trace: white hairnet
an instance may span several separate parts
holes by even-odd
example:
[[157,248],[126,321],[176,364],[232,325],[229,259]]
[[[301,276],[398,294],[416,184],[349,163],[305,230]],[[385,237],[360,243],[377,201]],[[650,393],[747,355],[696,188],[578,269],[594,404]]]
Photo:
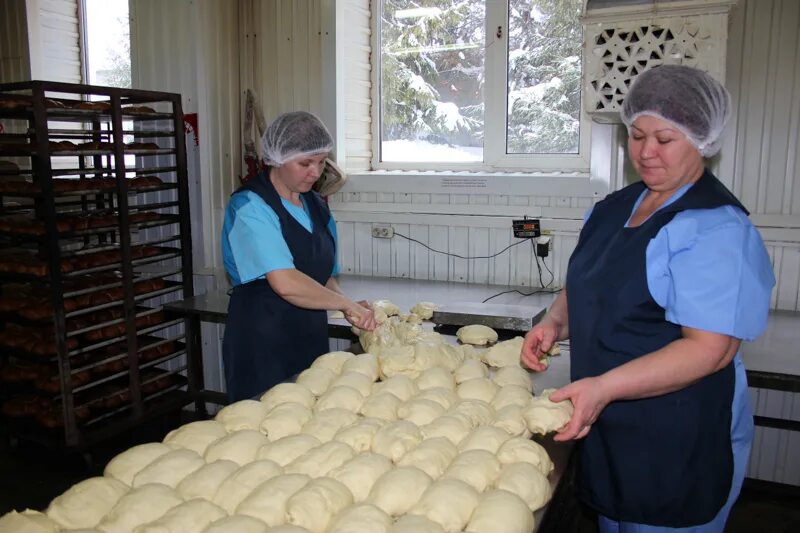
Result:
[[298,111],[281,114],[267,128],[262,138],[263,155],[267,163],[272,166],[280,166],[289,160],[297,158],[331,152],[333,148],[333,141],[331,135],[319,118],[312,114],[304,111]]
[[730,113],[730,95],[724,86],[704,71],[690,67],[678,65],[662,65],[644,72],[637,76],[623,103],[621,117],[628,128],[640,115],[652,115],[667,121],[683,132],[704,157],[711,157],[719,151],[721,143],[721,135]]

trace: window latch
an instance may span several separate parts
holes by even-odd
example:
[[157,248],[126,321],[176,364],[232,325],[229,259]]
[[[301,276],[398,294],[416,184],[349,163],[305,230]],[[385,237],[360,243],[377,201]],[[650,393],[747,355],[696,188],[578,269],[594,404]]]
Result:
[[496,37],[499,39],[502,38],[502,34],[503,34],[502,30],[502,26],[498,26],[497,29],[496,33]]

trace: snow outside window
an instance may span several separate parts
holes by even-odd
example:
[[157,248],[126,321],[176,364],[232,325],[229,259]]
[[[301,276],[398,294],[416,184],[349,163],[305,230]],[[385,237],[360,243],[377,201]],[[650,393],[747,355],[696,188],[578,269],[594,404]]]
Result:
[[377,31],[379,52],[375,66],[378,102],[374,108],[375,168],[437,170],[520,170],[588,170],[588,121],[581,111],[581,59],[582,33],[580,19],[582,0],[381,0]]

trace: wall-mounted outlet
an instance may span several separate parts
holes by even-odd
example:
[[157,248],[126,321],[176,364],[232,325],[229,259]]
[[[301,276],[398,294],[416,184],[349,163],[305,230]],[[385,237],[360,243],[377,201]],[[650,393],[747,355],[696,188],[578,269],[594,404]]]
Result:
[[384,238],[388,239],[394,237],[394,230],[392,226],[383,224],[377,224],[373,226],[371,231],[374,238]]
[[552,248],[552,240],[551,236],[547,235],[548,236],[542,235],[535,239],[536,243],[535,244],[536,255],[543,258],[548,256]]

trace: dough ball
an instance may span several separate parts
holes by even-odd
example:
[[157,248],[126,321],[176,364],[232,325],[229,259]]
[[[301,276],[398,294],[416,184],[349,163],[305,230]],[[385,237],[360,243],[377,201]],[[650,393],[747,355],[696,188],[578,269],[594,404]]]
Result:
[[310,420],[302,426],[301,433],[312,435],[322,442],[330,441],[340,429],[353,423],[358,419],[358,415],[351,411],[339,408],[333,408],[315,413]]
[[448,439],[450,442],[457,446],[473,428],[472,422],[466,415],[458,413],[454,413],[441,416],[429,424],[421,427],[420,429],[426,440],[441,437]]
[[438,350],[438,365],[453,373],[464,361],[464,357],[462,351],[456,346],[442,342],[438,342],[434,344]]
[[371,445],[375,434],[379,428],[385,425],[386,421],[376,418],[359,418],[356,422],[339,430],[332,440],[346,444],[352,448],[357,454],[371,450]]
[[380,509],[370,504],[357,504],[346,508],[339,513],[333,518],[326,533],[386,533],[392,525],[392,520],[390,516]]
[[409,450],[417,446],[422,439],[422,435],[418,427],[410,422],[401,420],[399,421],[391,422],[380,428],[376,433],[373,439],[371,450],[386,456],[394,463]]
[[463,452],[470,450],[484,450],[496,454],[502,444],[511,437],[504,429],[486,425],[475,427],[459,444],[459,450]]
[[221,519],[211,524],[203,533],[229,533],[233,532],[240,533],[264,533],[266,529],[266,525],[261,521],[253,517],[241,515],[233,515]]
[[[289,498],[305,486],[312,479],[308,476],[300,474],[282,474],[266,481],[253,490],[239,505],[236,510],[237,514],[250,516],[258,519],[268,526],[277,526],[286,522],[286,504]],[[231,531],[239,531],[232,528]]]
[[345,508],[353,503],[353,497],[348,488],[340,482],[328,477],[319,477],[312,480],[287,500],[286,508],[287,523],[304,527],[314,533],[324,533],[329,525],[331,518]]
[[179,505],[183,502],[174,490],[165,485],[153,483],[136,488],[124,495],[96,527],[106,533],[128,533],[138,526],[158,519],[171,509]]
[[524,338],[519,336],[508,340],[498,343],[490,348],[484,355],[484,362],[490,366],[495,367],[520,366],[520,360],[522,347]]
[[215,420],[223,424],[223,425],[228,432],[232,432],[246,429],[255,430],[259,430],[260,425],[266,416],[270,408],[260,401],[246,399],[236,402],[225,407],[217,413]]
[[447,469],[442,475],[442,479],[457,479],[466,483],[472,487],[478,492],[482,492],[496,480],[501,470],[501,464],[492,452],[481,449],[473,449],[461,453],[455,458]]
[[496,411],[495,419],[493,420],[492,425],[502,429],[513,437],[523,437],[527,439],[531,437],[531,433],[528,428],[522,414],[523,410],[519,405],[508,405]]
[[416,353],[414,345],[408,344],[397,344],[385,347],[378,351],[378,357],[380,369],[380,377],[385,379],[397,376],[403,376],[415,379],[420,373],[416,360]]
[[391,516],[399,516],[405,514],[416,504],[423,493],[433,481],[431,477],[415,467],[404,466],[396,468],[385,473],[374,484],[365,502],[375,505]]
[[421,497],[419,501],[409,512],[413,514],[425,516],[431,520],[440,524],[447,533],[456,533],[462,531],[479,501],[479,495],[477,491],[466,483],[457,479],[440,479],[428,487]]
[[400,405],[397,410],[397,415],[399,419],[407,420],[418,426],[421,426],[429,423],[444,413],[445,409],[438,403],[432,400],[420,399],[415,397]]
[[398,466],[412,466],[418,468],[430,476],[434,480],[439,478],[452,461],[459,453],[457,448],[449,439],[442,437],[437,437],[424,440],[415,448],[405,454],[397,463]]
[[246,429],[231,433],[208,446],[204,458],[209,463],[222,459],[231,460],[241,466],[254,460],[259,449],[269,441],[263,434],[258,431],[250,429]]
[[429,320],[432,316],[434,310],[438,308],[437,304],[430,302],[424,302],[419,302],[413,306],[409,311],[414,314],[425,320]]
[[482,346],[496,342],[498,338],[497,332],[491,328],[483,325],[468,325],[458,329],[456,333],[458,339],[461,343]]
[[355,455],[355,451],[348,445],[337,441],[330,441],[310,450],[293,461],[285,467],[285,473],[290,473],[305,474],[314,477],[321,476],[325,476],[332,470],[342,465],[349,460]]
[[460,413],[466,415],[470,420],[473,427],[480,425],[489,425],[494,418],[495,412],[489,403],[478,399],[463,399],[452,406],[448,412],[451,413]]
[[367,353],[356,355],[356,356],[345,361],[342,367],[342,375],[353,373],[361,374],[369,378],[372,383],[379,378],[379,365],[378,358],[375,354]]
[[454,404],[459,401],[458,395],[452,390],[440,387],[426,389],[422,390],[412,399],[428,400],[436,402],[446,410],[450,408]]
[[387,317],[395,316],[400,315],[401,311],[399,307],[388,299],[380,299],[372,302],[372,308],[375,313],[381,312]]
[[547,389],[539,396],[534,397],[523,412],[523,416],[531,432],[537,434],[544,434],[556,431],[569,422],[572,416],[574,408],[570,400],[565,400],[561,402],[551,402],[550,395],[556,389]]
[[219,487],[212,501],[223,509],[229,514],[233,514],[238,506],[253,490],[264,482],[283,473],[281,467],[273,461],[264,459],[254,461],[243,466],[226,478]]
[[492,401],[498,389],[497,385],[487,378],[474,378],[458,385],[456,391],[459,397],[463,399],[474,400],[479,400],[488,403]]
[[228,515],[224,510],[208,501],[200,499],[195,499],[183,503],[171,509],[159,519],[138,527],[134,533],[200,533],[210,524]]
[[296,380],[296,384],[300,385],[308,389],[315,396],[321,396],[329,387],[333,380],[337,377],[336,373],[326,368],[308,368],[300,373]]
[[434,388],[443,388],[448,390],[455,391],[456,384],[452,373],[446,369],[441,367],[435,367],[423,371],[416,379],[416,384],[419,390],[424,390]]
[[[371,395],[373,384],[375,380],[362,373],[351,371],[343,371],[341,375],[340,375],[331,383],[331,387],[336,388],[334,387],[344,386],[352,388],[358,391],[364,397]],[[350,360],[355,362],[360,356],[356,356]]]
[[297,434],[301,431],[302,427],[312,416],[312,410],[301,404],[293,402],[287,402],[275,406],[267,415],[261,423],[259,430],[265,434],[270,441],[278,440],[284,437]]
[[393,421],[397,419],[397,412],[402,400],[393,394],[388,392],[379,392],[366,397],[359,412],[366,417],[371,417],[388,421]]
[[444,533],[442,526],[424,516],[414,515],[404,515],[397,520],[390,529],[388,533]]
[[393,467],[391,462],[386,456],[367,452],[355,456],[339,467],[330,472],[329,476],[344,484],[351,491],[355,502],[362,502],[367,498],[376,481]]
[[204,455],[207,448],[210,444],[227,435],[228,431],[224,425],[220,422],[215,420],[205,420],[201,421],[197,421],[186,424],[168,433],[163,442],[173,448],[183,448],[192,450],[196,452],[200,455]]
[[109,477],[93,477],[76,484],[59,496],[52,500],[46,511],[46,515],[65,529],[91,528],[97,526],[100,521],[118,502],[122,496],[128,492],[129,487],[119,480]]
[[498,386],[503,387],[510,385],[520,386],[530,392],[533,390],[532,381],[530,374],[526,369],[515,365],[502,367],[497,369],[491,378]]
[[553,471],[554,466],[549,456],[544,448],[540,445],[532,440],[519,437],[512,437],[501,446],[497,453],[497,457],[501,463],[506,464],[521,462],[527,462],[537,467],[546,477]]
[[131,487],[138,487],[151,483],[161,483],[170,487],[174,488],[186,477],[199,469],[206,464],[203,458],[194,451],[186,449],[176,449],[161,456],[142,469],[134,478]]
[[496,410],[498,410],[509,405],[516,405],[523,408],[527,408],[531,402],[533,397],[530,390],[516,385],[507,385],[500,388],[491,402],[492,407]]
[[344,363],[354,357],[354,354],[350,352],[340,351],[335,351],[320,355],[311,363],[311,368],[325,368],[337,374],[341,373]]
[[284,467],[313,448],[321,445],[321,441],[312,435],[302,433],[295,435],[287,436],[264,445],[257,453],[257,459],[269,459]]
[[0,517],[0,533],[56,533],[60,528],[59,524],[49,518],[45,515],[37,511],[27,509],[20,514],[13,510],[1,516]]
[[104,470],[104,475],[118,480],[129,486],[131,485],[136,474],[153,461],[171,451],[171,447],[165,444],[153,442],[135,446],[121,453],[112,459],[106,466]]
[[316,399],[315,395],[306,386],[296,383],[278,383],[261,396],[260,401],[265,405],[267,413],[276,406],[283,403],[291,402],[298,403],[312,409]]
[[534,518],[524,501],[515,494],[502,490],[493,490],[482,494],[466,528],[467,533],[531,533],[534,529]]
[[473,359],[466,359],[456,370],[454,374],[455,383],[459,384],[476,378],[486,378],[488,375],[488,368],[481,361]]
[[184,478],[176,487],[176,491],[186,502],[195,498],[200,498],[211,501],[222,482],[235,471],[239,468],[239,465],[232,461],[226,460],[219,460],[207,464]]
[[348,386],[331,386],[317,401],[313,411],[318,412],[329,409],[344,409],[354,413],[358,413],[364,400],[364,396],[357,390]]
[[443,367],[449,371],[453,371],[459,367],[463,361],[463,357],[460,351],[454,346],[440,342],[435,342],[419,341],[414,346],[414,358],[415,356],[414,368],[419,371],[423,371],[430,368]]
[[535,511],[545,506],[552,496],[551,486],[546,476],[535,466],[529,463],[519,462],[521,463],[511,463],[504,465],[495,483],[496,488],[508,491],[517,495],[525,502],[530,511]]
[[465,360],[471,359],[476,360],[483,361],[483,358],[487,349],[485,348],[477,347],[470,344],[463,344],[458,347],[461,352],[464,359]]
[[397,375],[380,382],[374,384],[372,393],[375,394],[383,392],[388,392],[394,395],[403,401],[407,401],[420,391],[413,379],[403,375]]

